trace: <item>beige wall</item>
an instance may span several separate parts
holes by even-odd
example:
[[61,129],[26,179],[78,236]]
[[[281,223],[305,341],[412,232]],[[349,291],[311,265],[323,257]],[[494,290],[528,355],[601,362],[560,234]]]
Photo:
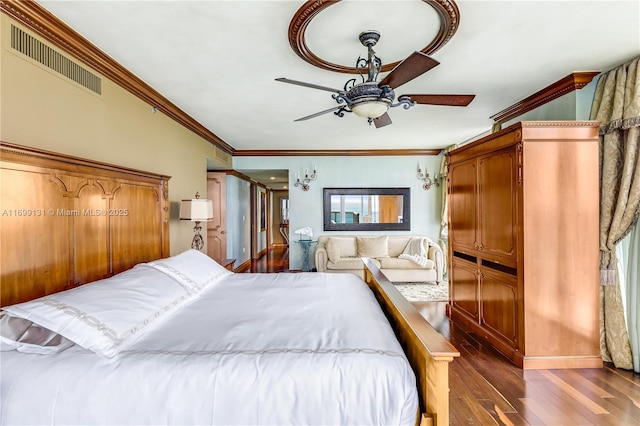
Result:
[[193,234],[193,223],[178,221],[179,201],[184,198],[191,198],[197,190],[204,196],[206,192],[206,178],[207,158],[214,159],[216,154],[211,144],[161,113],[153,113],[152,107],[102,76],[102,95],[97,95],[12,49],[9,43],[9,30],[11,23],[29,32],[5,14],[1,14],[0,85],[0,140],[132,168],[171,176],[169,191],[171,206],[170,239],[172,255],[189,248]]

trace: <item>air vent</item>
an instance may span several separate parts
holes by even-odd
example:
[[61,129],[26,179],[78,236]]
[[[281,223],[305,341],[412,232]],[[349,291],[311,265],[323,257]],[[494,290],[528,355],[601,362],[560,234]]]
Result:
[[225,164],[230,165],[232,164],[231,157],[231,155],[220,149],[216,147],[215,148],[215,157],[220,160]]
[[12,25],[11,28],[11,47],[15,50],[23,54],[88,89],[98,94],[101,94],[101,79],[97,76],[78,64],[30,35],[24,31]]

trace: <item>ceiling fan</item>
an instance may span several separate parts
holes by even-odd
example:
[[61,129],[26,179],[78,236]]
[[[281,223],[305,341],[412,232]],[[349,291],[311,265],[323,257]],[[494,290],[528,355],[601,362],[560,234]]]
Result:
[[417,104],[456,106],[466,106],[474,99],[475,95],[429,94],[408,94],[400,95],[394,104],[395,94],[394,89],[410,81],[437,66],[439,62],[419,51],[414,52],[400,63],[384,78],[380,82],[376,81],[383,63],[373,49],[380,37],[380,32],[373,30],[369,30],[359,34],[359,40],[368,50],[368,56],[366,60],[360,56],[356,62],[356,68],[363,82],[356,83],[357,78],[350,79],[345,84],[343,90],[336,89],[309,83],[277,77],[276,81],[332,92],[332,98],[340,105],[293,121],[303,121],[332,112],[339,117],[343,117],[345,112],[352,112],[358,116],[368,119],[369,124],[374,123],[377,129],[392,123],[388,113],[390,107],[402,106],[405,110]]

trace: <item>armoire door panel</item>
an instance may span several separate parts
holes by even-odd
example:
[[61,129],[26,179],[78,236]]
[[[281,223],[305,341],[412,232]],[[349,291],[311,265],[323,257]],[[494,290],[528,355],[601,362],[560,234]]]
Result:
[[480,322],[483,327],[493,331],[493,333],[500,336],[516,349],[518,344],[517,327],[517,278],[509,274],[492,271],[487,268],[481,268],[480,292],[481,308],[481,317]]
[[517,168],[517,162],[515,147],[499,151],[478,158],[478,202],[479,224],[479,248],[483,253],[483,257],[491,258],[489,255],[511,259],[515,264],[516,260],[517,226],[516,207],[517,196],[515,175]]
[[477,236],[477,217],[476,213],[477,185],[477,174],[476,159],[451,166],[449,172],[449,189],[450,193],[449,202],[449,214],[450,222],[457,226],[450,228],[449,239],[450,243],[455,245],[459,248],[466,248],[469,250],[476,250],[478,245]]
[[450,288],[452,305],[465,313],[474,319],[478,319],[478,291],[477,268],[475,264],[454,258],[450,270]]

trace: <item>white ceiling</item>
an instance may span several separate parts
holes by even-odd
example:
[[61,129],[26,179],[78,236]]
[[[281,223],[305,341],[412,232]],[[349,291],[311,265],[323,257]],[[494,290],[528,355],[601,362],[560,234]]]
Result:
[[[475,100],[466,108],[418,105],[408,110],[396,108],[389,111],[394,124],[378,129],[350,113],[341,118],[328,114],[301,123],[293,120],[337,105],[328,92],[275,82],[279,76],[340,89],[352,75],[323,70],[306,63],[293,52],[287,38],[289,22],[304,1],[55,1],[38,2],[237,150],[366,149],[418,149],[441,148],[468,140],[490,129],[492,115],[574,71],[606,71],[640,54],[640,2],[636,0],[618,1],[485,1],[459,0],[460,27],[450,41],[432,56],[442,64],[398,89],[396,93],[446,93],[477,94]],[[356,37],[362,30],[375,29],[383,34],[375,50],[385,64],[399,60],[429,44],[439,25],[434,10],[421,0],[346,0],[321,12],[310,24],[306,34],[309,47],[323,59],[353,67],[358,56],[367,53]]]

